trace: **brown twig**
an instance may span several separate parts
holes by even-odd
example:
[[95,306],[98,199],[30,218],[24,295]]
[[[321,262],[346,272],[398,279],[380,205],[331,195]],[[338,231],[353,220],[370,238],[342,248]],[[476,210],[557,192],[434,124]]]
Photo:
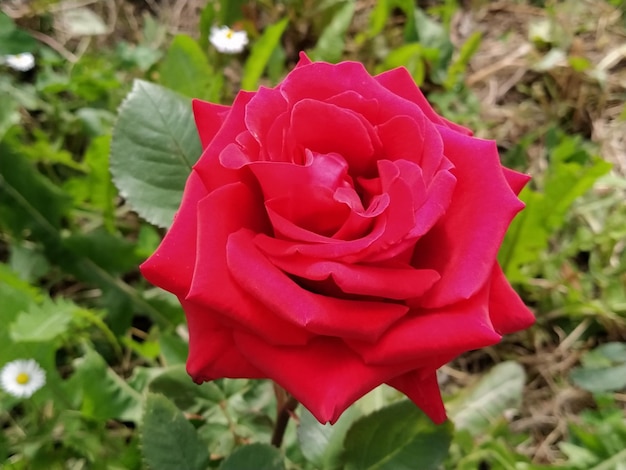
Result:
[[271,444],[277,448],[281,447],[287,424],[294,411],[298,405],[298,401],[294,397],[290,396],[282,405],[279,409],[271,440]]

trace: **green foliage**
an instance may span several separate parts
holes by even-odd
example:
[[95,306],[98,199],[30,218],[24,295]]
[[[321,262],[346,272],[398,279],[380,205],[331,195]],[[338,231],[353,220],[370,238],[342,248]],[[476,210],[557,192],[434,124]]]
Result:
[[571,423],[569,427],[570,435],[570,441],[561,443],[559,447],[568,458],[568,462],[574,469],[607,470],[622,469],[626,458],[626,420],[624,420],[623,411],[613,405],[609,399],[600,402],[600,409],[596,411],[587,411],[583,413],[581,423]]
[[202,150],[195,128],[189,100],[162,87],[138,79],[119,111],[119,115],[113,134],[113,141],[111,147],[111,170],[115,182],[122,195],[143,218],[156,225],[163,227],[169,226],[177,209],[180,204],[185,183],[193,165],[200,155]]
[[244,66],[243,76],[241,86],[242,90],[253,90],[257,88],[258,83],[274,52],[279,46],[280,39],[288,24],[288,19],[286,18],[277,23],[267,27],[263,34],[254,45],[250,55]]
[[475,436],[485,432],[500,418],[507,409],[520,407],[523,390],[526,377],[523,368],[515,362],[510,361],[498,364],[485,375],[481,379],[473,388],[467,389],[454,401],[448,404],[450,417],[455,424],[456,429],[461,431],[465,430]]
[[[530,276],[536,275],[539,267],[536,263],[533,269],[532,262],[540,260],[540,254],[546,251],[549,242],[554,233],[562,227],[565,221],[565,217],[573,202],[591,188],[598,178],[610,171],[611,165],[600,158],[589,153],[584,147],[579,137],[571,137],[553,129],[546,137],[546,147],[550,164],[547,173],[543,179],[537,183],[541,190],[525,188],[519,196],[527,206],[512,223],[501,248],[499,259],[508,279],[514,282],[522,282]],[[523,266],[527,272],[521,271]]]
[[395,470],[419,468],[425,470],[436,470],[444,460],[452,437],[453,427],[450,421],[436,427],[412,402],[401,401],[356,421],[345,437],[343,458],[345,470],[384,469]]
[[172,41],[168,51],[160,66],[160,84],[187,97],[203,99],[210,101],[220,101],[221,82],[218,78],[219,76],[209,64],[207,57],[196,41],[185,35],[178,35]]
[[245,446],[239,448],[223,461],[219,468],[221,470],[230,470],[253,469],[264,470],[285,470],[282,454],[277,449],[268,445],[258,443]]
[[357,411],[354,406],[345,412],[338,421],[333,425],[327,424],[323,425],[306,409],[302,410],[299,416],[300,419],[297,431],[298,440],[302,453],[307,460],[319,468],[330,469],[341,467],[341,457],[343,449],[343,443],[346,434],[357,417]]
[[595,349],[584,354],[581,359],[582,366],[572,369],[570,376],[571,380],[578,386],[586,390],[596,393],[618,391],[626,388],[626,343],[618,343],[615,342],[602,344]]
[[355,9],[355,1],[347,0],[341,5],[321,34],[314,49],[309,53],[312,60],[324,61],[334,63],[339,61],[342,57],[344,46],[344,39],[346,32],[352,21]]
[[38,46],[38,44],[32,36],[16,26],[10,18],[0,10],[0,56],[17,54],[25,52],[35,52]]
[[140,434],[142,453],[146,465],[153,470],[177,470],[181,468],[192,470],[205,470],[208,464],[209,456],[206,448],[200,440],[193,426],[175,406],[163,396],[154,394],[148,394],[142,421],[142,428]]

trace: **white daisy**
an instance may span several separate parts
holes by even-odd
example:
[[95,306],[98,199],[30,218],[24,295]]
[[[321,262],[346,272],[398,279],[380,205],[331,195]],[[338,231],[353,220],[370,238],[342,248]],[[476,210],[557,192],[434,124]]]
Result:
[[4,58],[4,62],[11,68],[18,71],[24,72],[32,69],[35,65],[35,59],[32,53],[28,52],[18,54],[14,55],[6,55]]
[[236,31],[227,26],[223,26],[221,27],[212,27],[210,37],[209,35],[209,40],[219,52],[229,54],[234,54],[242,52],[244,48],[248,43],[247,33],[244,31]]
[[35,360],[31,359],[18,359],[6,364],[0,372],[0,386],[8,393],[16,397],[24,398],[28,398],[45,384],[45,372]]

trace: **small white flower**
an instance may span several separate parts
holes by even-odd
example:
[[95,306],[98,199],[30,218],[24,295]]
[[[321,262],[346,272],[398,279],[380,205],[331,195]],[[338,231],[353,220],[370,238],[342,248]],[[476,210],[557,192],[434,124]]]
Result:
[[234,54],[242,52],[244,48],[248,43],[247,33],[244,31],[236,31],[227,26],[223,26],[221,27],[212,27],[210,37],[209,35],[209,40],[218,51],[227,54]]
[[28,398],[45,384],[45,372],[35,360],[31,359],[19,359],[8,363],[4,366],[0,372],[0,386],[8,393],[16,397]]
[[35,65],[35,59],[32,53],[28,52],[18,54],[14,55],[6,55],[4,58],[4,62],[11,68],[18,71],[24,72],[32,69]]

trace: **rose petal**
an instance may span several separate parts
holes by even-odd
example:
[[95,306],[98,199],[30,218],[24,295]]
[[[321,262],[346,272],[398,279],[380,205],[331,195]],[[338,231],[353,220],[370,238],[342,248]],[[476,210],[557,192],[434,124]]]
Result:
[[456,185],[456,179],[450,171],[444,170],[437,173],[431,181],[424,198],[424,202],[416,211],[415,217],[416,221],[414,228],[410,232],[409,237],[414,238],[423,236],[445,215],[452,199]]
[[254,174],[261,188],[265,200],[277,198],[289,197],[303,193],[311,193],[306,187],[325,187],[333,191],[337,188],[351,185],[347,162],[337,153],[322,154],[306,151],[305,164],[298,164],[282,162],[256,162],[250,165],[250,169]]
[[432,359],[440,356],[455,355],[462,351],[477,349],[498,343],[501,337],[494,329],[491,323],[488,307],[489,285],[468,300],[438,309],[421,310],[416,309],[408,316],[397,322],[374,344],[356,341],[345,341],[369,364],[392,364],[400,362],[411,362],[416,367],[433,366]]
[[348,90],[346,91],[342,91],[324,101],[327,103],[351,110],[361,116],[370,123],[375,123],[379,120],[380,105],[377,99],[366,98],[352,90]]
[[442,274],[442,278],[425,296],[423,306],[437,307],[467,299],[484,286],[491,274],[493,264],[505,233],[512,219],[523,207],[504,176],[495,143],[463,135],[440,126],[440,130],[444,143],[446,155],[456,169],[454,173],[457,177],[456,188],[444,218],[417,243],[413,265],[434,269]]
[[255,242],[259,248],[265,253],[271,254],[275,256],[290,255],[298,253],[314,258],[333,259],[344,262],[357,262],[363,257],[362,253],[367,251],[373,244],[383,233],[385,228],[383,219],[364,237],[351,240],[345,240],[338,241],[331,238],[326,238],[330,243],[299,243],[289,240],[283,240],[274,238],[261,234],[256,238]]
[[395,388],[406,395],[436,424],[441,424],[447,419],[446,412],[442,399],[437,379],[436,370],[425,375],[422,371],[412,371],[386,382],[387,384]]
[[190,302],[211,312],[221,313],[223,323],[234,327],[251,330],[271,343],[288,344],[305,344],[310,335],[300,328],[282,319],[246,293],[230,276],[226,260],[226,246],[229,235],[243,227],[253,228],[257,231],[263,231],[265,227],[264,212],[254,194],[243,183],[233,183],[216,190],[203,199],[198,204],[197,256],[194,274],[190,289],[186,299]]
[[511,188],[514,192],[518,195],[528,182],[531,178],[530,176],[510,169],[505,167],[502,168],[505,177]]
[[230,107],[211,103],[197,99],[192,99],[192,106],[195,122],[203,149],[205,149],[213,139],[223,124],[226,117],[231,108]]
[[430,270],[417,270],[410,268],[389,268],[356,264],[346,264],[333,261],[318,260],[298,255],[289,257],[271,258],[272,264],[284,271],[301,278],[318,281],[331,277],[336,284],[344,293],[379,297],[383,298],[400,300],[420,296],[434,284],[440,277],[437,272]]
[[338,106],[308,99],[303,99],[294,105],[292,110],[289,135],[302,149],[308,149],[321,154],[336,153],[342,156],[348,163],[348,167],[353,174],[365,174],[373,163],[371,158],[374,153],[374,148],[365,122],[354,113]]
[[379,106],[378,120],[371,124],[378,124],[386,121],[397,115],[417,116],[423,113],[417,105],[391,92],[370,75],[361,63],[353,62],[344,62],[337,64],[330,64],[322,62],[316,62],[297,68],[291,72],[278,87],[289,103],[294,104],[305,99],[310,99],[322,102],[330,102],[337,96],[343,94],[347,89],[366,100],[375,100],[385,105]]
[[214,312],[200,307],[194,304],[183,300],[182,304],[186,314],[189,330],[189,354],[187,362],[187,371],[197,383],[225,377],[236,378],[264,378],[264,374],[256,368],[239,352],[233,338],[233,331],[223,326],[219,321],[220,316]]
[[[224,148],[236,141],[240,133],[246,131],[244,124],[244,118],[245,106],[253,96],[253,93],[240,91],[238,94],[222,126],[210,142],[199,159],[194,166],[194,170],[198,173],[209,192],[224,185],[239,181],[241,178],[240,172],[232,169],[225,168],[220,162],[219,157]],[[246,156],[250,159],[256,159],[251,155]]]
[[196,257],[196,236],[197,228],[196,205],[198,201],[207,195],[207,191],[197,173],[192,171],[187,181],[183,195],[181,205],[175,216],[172,224],[158,248],[140,267],[142,275],[150,282],[176,295],[180,298],[184,298],[187,294],[191,283]]
[[428,118],[433,123],[445,126],[455,131],[465,135],[472,135],[471,130],[450,121],[438,115],[426,99],[421,91],[416,85],[413,79],[406,68],[397,68],[382,73],[374,77],[376,81],[387,89],[399,96],[417,105]]
[[510,334],[527,328],[533,325],[535,321],[535,317],[525,305],[519,296],[507,281],[500,266],[496,263],[493,267],[491,281],[489,301],[489,307],[490,317],[496,331],[501,334]]
[[300,51],[299,56],[299,60],[296,65],[296,68],[312,64],[312,62],[305,52],[304,51]]
[[260,87],[251,100],[247,103],[245,113],[245,124],[251,135],[261,144],[266,144],[267,136],[278,116],[288,111],[288,106],[285,99],[278,90],[264,87]]
[[235,332],[235,340],[239,349],[253,365],[295,397],[302,404],[322,423],[335,423],[341,414],[355,401],[380,384],[393,377],[406,372],[402,365],[379,367],[366,365],[338,339],[325,337],[317,337],[304,347],[272,347],[250,334]]
[[396,116],[376,128],[383,144],[384,152],[387,159],[393,160],[404,159],[419,164],[426,185],[432,180],[437,172],[444,168],[444,147],[440,134],[434,125],[425,119],[423,115],[416,116]]
[[374,341],[398,319],[407,312],[408,307],[394,303],[370,301],[344,300],[317,294],[304,289],[273,265],[269,261],[257,248],[253,240],[255,234],[248,230],[241,230],[229,236],[227,247],[228,266],[233,277],[246,293],[260,302],[268,309],[285,320],[316,334],[344,338],[353,338],[368,342]]

